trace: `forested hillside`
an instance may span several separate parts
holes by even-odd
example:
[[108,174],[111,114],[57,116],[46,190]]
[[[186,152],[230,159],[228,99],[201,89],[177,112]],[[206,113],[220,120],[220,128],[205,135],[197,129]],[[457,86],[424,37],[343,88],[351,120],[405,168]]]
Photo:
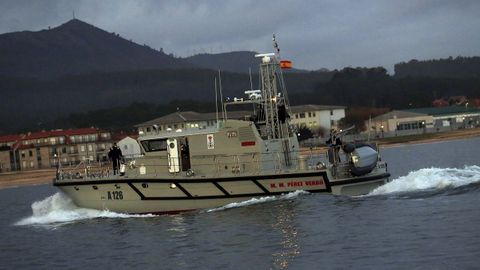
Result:
[[447,78],[457,78],[480,77],[480,57],[460,57],[454,58],[450,57],[446,59],[438,59],[421,61],[415,60],[411,60],[406,63],[399,63],[395,65],[395,77],[400,78],[409,77],[424,77]]

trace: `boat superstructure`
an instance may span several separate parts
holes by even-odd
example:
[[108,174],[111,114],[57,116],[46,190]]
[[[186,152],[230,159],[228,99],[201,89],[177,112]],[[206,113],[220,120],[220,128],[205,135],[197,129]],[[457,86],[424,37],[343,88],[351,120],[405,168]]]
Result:
[[[157,132],[137,138],[143,153],[141,157],[130,160],[121,166],[120,174],[113,176],[109,167],[92,165],[76,170],[59,167],[54,184],[70,197],[80,207],[99,209],[130,213],[161,213],[176,212],[215,207],[256,197],[276,195],[298,190],[329,193],[340,195],[355,195],[366,194],[386,181],[390,175],[387,171],[386,163],[380,161],[377,149],[367,144],[345,146],[340,155],[340,145],[332,146],[329,150],[329,162],[324,162],[312,155],[301,155],[299,144],[294,127],[289,125],[289,103],[281,68],[281,61],[276,53],[256,55],[260,60],[260,90],[247,90],[245,98],[236,98],[222,105],[222,117],[212,129],[192,129],[163,132]],[[234,105],[251,106],[252,112],[243,120],[228,119],[228,108]]]

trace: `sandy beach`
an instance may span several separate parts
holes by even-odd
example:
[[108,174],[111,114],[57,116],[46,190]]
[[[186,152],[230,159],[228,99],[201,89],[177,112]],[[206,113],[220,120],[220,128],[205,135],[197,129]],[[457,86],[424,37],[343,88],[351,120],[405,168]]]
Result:
[[28,185],[33,185],[46,184],[51,183],[55,176],[55,169],[44,169],[40,170],[36,170],[19,172],[15,172],[1,173],[0,176],[0,189],[3,188]]
[[[426,134],[421,136],[411,136],[391,138],[378,141],[380,147],[390,147],[405,144],[430,143],[431,142],[451,140],[475,137],[480,137],[480,128],[471,129],[457,130],[449,132],[435,133]],[[5,188],[18,186],[31,185],[47,184],[51,183],[55,176],[55,169],[44,169],[40,170],[17,172],[0,173],[0,189]],[[315,153],[322,153],[327,149],[324,147],[312,149]],[[301,150],[302,152],[311,153],[311,149],[307,148]]]

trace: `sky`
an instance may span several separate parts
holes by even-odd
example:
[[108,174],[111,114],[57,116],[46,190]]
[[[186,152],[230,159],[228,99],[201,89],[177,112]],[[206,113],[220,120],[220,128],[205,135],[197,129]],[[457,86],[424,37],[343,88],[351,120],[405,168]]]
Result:
[[292,60],[294,67],[313,70],[322,68],[339,69],[346,67],[368,67],[383,66],[392,73],[394,64],[414,59],[421,60],[462,56],[480,56],[480,1],[476,0],[293,0],[209,0],[145,0],[141,1],[111,0],[96,1],[90,0],[61,1],[49,0],[36,1],[16,0],[0,0],[0,33],[28,30],[36,31],[61,25],[72,18],[74,12],[76,18],[140,44],[146,44],[154,48],[183,57],[201,53],[216,53],[243,50],[262,52],[272,52],[272,34],[276,34],[282,58]]

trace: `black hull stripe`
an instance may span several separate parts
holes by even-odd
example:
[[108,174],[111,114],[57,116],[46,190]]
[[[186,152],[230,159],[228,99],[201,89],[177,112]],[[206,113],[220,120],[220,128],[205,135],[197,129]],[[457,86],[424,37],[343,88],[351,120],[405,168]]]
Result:
[[165,178],[161,179],[148,178],[142,179],[133,179],[125,178],[111,179],[97,180],[75,181],[63,182],[62,180],[54,182],[54,186],[69,186],[73,185],[77,186],[86,185],[113,184],[111,183],[143,183],[147,182],[152,183],[196,183],[229,182],[241,181],[266,180],[277,179],[281,178],[286,179],[302,177],[322,176],[327,181],[327,175],[325,171],[320,172],[316,172],[300,173],[291,174],[263,175],[255,175],[238,177],[220,178],[202,178],[204,179],[186,178],[180,179],[173,177],[169,179]]
[[225,196],[229,197],[231,194],[226,191],[220,184],[217,183],[219,182],[213,182],[213,183]]
[[193,197],[192,196],[180,183],[177,182],[179,181],[174,181],[174,184],[189,198]]
[[252,182],[256,184],[264,193],[269,195],[272,193],[268,190],[261,184],[256,180],[252,180]]
[[337,181],[330,181],[330,185],[333,186],[344,185],[353,184],[370,181],[375,180],[388,179],[386,178],[390,177],[390,173],[383,173],[385,174],[378,175],[361,177],[343,180]]
[[[244,197],[247,198],[253,197],[270,196],[280,195],[288,193],[289,192],[285,191],[283,192],[271,192],[267,194],[263,193],[259,193],[237,194],[229,194],[229,196],[219,195],[210,196],[206,196],[180,197],[146,197],[141,200],[163,200],[161,201],[170,200],[176,200],[174,201],[183,200],[194,200],[217,199],[240,198]],[[304,190],[310,193],[324,193],[328,191],[325,189],[320,189],[316,190]]]
[[127,183],[130,187],[131,188],[140,196],[141,200],[145,200],[146,197],[142,194],[140,190],[139,190],[131,183]]

